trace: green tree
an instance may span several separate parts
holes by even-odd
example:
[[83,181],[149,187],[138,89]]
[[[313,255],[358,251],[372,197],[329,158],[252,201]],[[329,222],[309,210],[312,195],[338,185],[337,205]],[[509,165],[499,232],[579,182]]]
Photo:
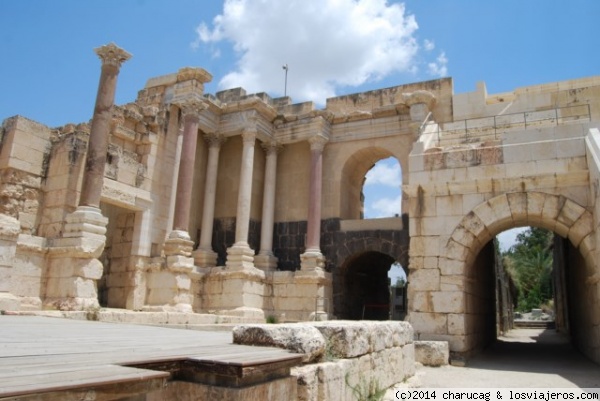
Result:
[[503,256],[503,262],[516,285],[519,293],[517,304],[517,309],[521,311],[527,311],[533,308],[538,308],[553,297],[552,288],[552,242],[553,234],[547,230],[534,227],[530,228],[517,235],[516,242]]

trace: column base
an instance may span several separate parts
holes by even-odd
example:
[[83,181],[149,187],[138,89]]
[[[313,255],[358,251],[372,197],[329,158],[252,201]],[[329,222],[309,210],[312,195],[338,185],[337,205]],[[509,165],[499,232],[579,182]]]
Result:
[[260,253],[254,257],[254,263],[256,268],[266,271],[273,271],[277,269],[278,258],[271,253]]
[[169,235],[168,239],[165,242],[163,249],[165,255],[170,256],[179,255],[187,257],[191,257],[194,243],[191,240],[189,235],[187,232],[179,230],[173,230]]
[[21,308],[21,302],[19,298],[10,293],[6,292],[0,292],[0,311],[19,311]]
[[325,264],[325,258],[323,254],[322,254],[320,250],[312,250],[310,249],[301,255],[300,254],[301,264],[301,271],[323,271]]
[[255,270],[254,259],[254,252],[247,243],[236,243],[231,247],[227,249],[227,255],[226,266],[228,270]]
[[209,267],[216,267],[217,263],[218,254],[213,251],[214,250],[208,249],[198,249],[192,252],[195,265],[202,268]]
[[49,246],[46,284],[45,289],[46,293],[43,302],[44,308],[53,308],[61,310],[87,310],[99,308],[97,282],[103,275],[103,265],[98,259],[105,247],[107,218],[103,216],[99,208],[87,206],[79,206],[76,211],[66,216],[66,222],[63,237],[51,241]]

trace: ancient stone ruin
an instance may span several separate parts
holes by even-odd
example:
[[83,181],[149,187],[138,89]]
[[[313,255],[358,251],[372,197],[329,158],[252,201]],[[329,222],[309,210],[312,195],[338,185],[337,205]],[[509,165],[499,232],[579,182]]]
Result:
[[[99,89],[92,121],[51,128],[18,115],[5,119],[0,130],[0,310],[38,310],[47,309],[93,311],[103,307],[143,312],[168,311],[234,318],[238,321],[261,322],[270,317],[281,322],[338,319],[384,319],[365,306],[390,304],[387,270],[396,261],[408,272],[408,320],[419,340],[448,340],[451,355],[468,355],[486,345],[496,334],[496,315],[493,237],[506,229],[531,225],[547,228],[557,234],[555,274],[558,329],[570,332],[577,347],[600,363],[600,274],[598,241],[600,158],[600,77],[520,88],[508,93],[489,95],[483,83],[473,92],[454,94],[451,77],[327,99],[324,109],[310,102],[295,104],[288,97],[272,98],[265,93],[249,94],[241,87],[210,94],[203,87],[213,77],[202,68],[183,68],[172,74],[149,79],[133,103],[113,105],[118,73],[131,55],[112,44],[95,49],[102,62]],[[402,167],[402,214],[396,218],[362,219],[362,182],[374,162],[394,156]]]

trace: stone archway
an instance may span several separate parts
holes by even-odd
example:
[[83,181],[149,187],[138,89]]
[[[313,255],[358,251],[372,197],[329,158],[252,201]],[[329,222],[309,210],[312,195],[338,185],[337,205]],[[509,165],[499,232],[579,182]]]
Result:
[[[342,195],[340,198],[340,217],[343,219],[359,219],[362,206],[361,195],[362,188],[365,177],[368,171],[380,160],[392,157],[396,157],[390,150],[380,147],[368,147],[360,150],[352,154],[345,162],[341,174],[341,186],[340,191]],[[401,166],[401,170],[405,166]]]
[[565,196],[538,192],[515,192],[500,195],[478,205],[460,221],[441,250],[439,260],[440,290],[431,296],[445,302],[445,310],[432,308],[433,316],[444,316],[447,326],[438,330],[438,337],[448,338],[451,342],[451,349],[456,352],[469,354],[483,347],[489,341],[491,319],[489,306],[494,302],[490,298],[490,281],[480,268],[485,267],[493,253],[489,243],[497,234],[508,229],[521,226],[534,226],[548,229],[566,240],[572,253],[567,272],[572,285],[569,297],[569,313],[574,319],[571,323],[575,333],[574,344],[592,359],[600,360],[595,344],[600,336],[600,311],[592,306],[600,302],[599,280],[592,279],[599,276],[595,260],[595,251],[593,215],[590,211]]
[[[464,274],[465,266],[471,263],[483,246],[499,233],[511,228],[523,226],[536,226],[550,230],[564,238],[568,238],[575,248],[579,248],[588,265],[594,266],[593,253],[594,248],[593,233],[593,215],[582,206],[564,196],[538,192],[513,192],[497,196],[477,206],[463,218],[453,231],[445,246],[445,251],[441,257],[447,260],[454,271],[458,265],[462,265]],[[441,269],[441,274],[446,273]]]

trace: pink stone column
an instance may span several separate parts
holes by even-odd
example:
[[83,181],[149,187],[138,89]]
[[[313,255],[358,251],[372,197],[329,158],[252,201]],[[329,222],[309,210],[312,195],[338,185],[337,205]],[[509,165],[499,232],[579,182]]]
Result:
[[324,259],[320,249],[321,210],[322,180],[322,155],[324,147],[327,141],[324,137],[316,136],[309,139],[311,147],[310,181],[309,192],[309,203],[307,227],[306,250],[301,259],[302,270],[312,270],[316,268],[322,268],[324,265]]
[[117,79],[121,64],[132,56],[129,53],[112,43],[95,49],[96,53],[102,61],[101,73],[91,126],[81,195],[79,205],[99,208],[104,176],[110,129]]
[[201,267],[216,266],[217,255],[212,248],[212,236],[214,221],[214,214],[217,183],[217,178],[220,148],[225,138],[216,134],[209,134],[205,138],[209,145],[206,179],[205,183],[204,198],[201,232],[198,249],[194,253],[195,264]]
[[184,125],[183,139],[178,177],[173,230],[187,233],[188,229],[190,212],[194,170],[199,120],[200,113],[205,107],[203,103],[198,101],[188,101],[180,105],[182,110]]

